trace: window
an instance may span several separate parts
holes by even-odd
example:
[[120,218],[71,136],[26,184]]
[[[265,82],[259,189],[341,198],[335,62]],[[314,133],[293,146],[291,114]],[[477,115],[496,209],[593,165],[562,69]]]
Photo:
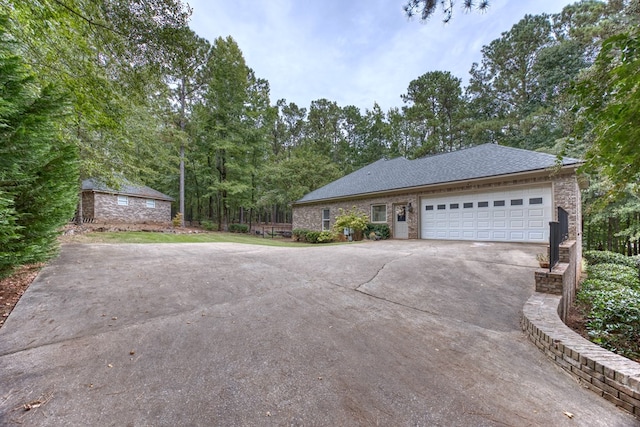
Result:
[[473,208],[473,202],[467,202],[463,204],[463,208]]
[[326,231],[330,230],[330,209],[323,209],[322,212],[322,231]]
[[373,223],[380,222],[386,222],[387,220],[386,205],[372,205],[371,210],[371,220]]
[[523,205],[523,199],[512,199],[510,202],[511,206],[519,206]]
[[438,206],[437,204],[437,209],[440,210],[445,210],[446,208],[446,204],[439,204]]
[[498,207],[505,206],[505,202],[504,200],[500,200],[498,201],[494,201],[493,205],[494,207]]
[[537,198],[530,198],[529,200],[529,204],[532,205],[543,204],[543,198],[541,197]]
[[153,199],[147,199],[146,202],[146,207],[149,208],[154,208],[156,207],[155,200]]
[[118,195],[117,198],[117,204],[120,206],[128,206],[128,196],[122,195]]
[[457,203],[454,203],[450,204],[449,208],[452,209],[457,209],[459,208],[459,204]]
[[430,211],[434,210],[434,206],[432,205],[426,205],[425,208],[426,211]]
[[487,201],[483,201],[485,202],[478,202],[478,206],[479,208],[488,207],[488,205],[489,205]]

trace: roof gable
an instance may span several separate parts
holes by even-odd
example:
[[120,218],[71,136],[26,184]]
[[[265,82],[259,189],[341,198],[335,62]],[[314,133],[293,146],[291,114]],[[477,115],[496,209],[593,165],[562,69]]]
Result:
[[[297,202],[308,202],[423,186],[475,179],[548,169],[558,165],[558,158],[554,155],[492,144],[485,144],[459,150],[411,160],[403,158],[377,161],[305,195]],[[561,166],[577,165],[582,162],[577,159],[564,157]]]
[[125,179],[119,190],[112,189],[99,180],[91,178],[82,181],[82,191],[89,191],[118,194],[151,199],[170,201],[175,201],[172,197],[146,186],[142,186],[134,185]]

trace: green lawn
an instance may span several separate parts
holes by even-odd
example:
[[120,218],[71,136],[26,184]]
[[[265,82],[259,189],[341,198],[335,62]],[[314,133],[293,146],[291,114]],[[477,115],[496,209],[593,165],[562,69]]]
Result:
[[[218,243],[223,242],[286,247],[296,247],[319,246],[312,244],[293,242],[291,239],[262,237],[245,234],[212,232],[193,234],[176,234],[172,233],[131,231],[129,232],[96,232],[83,234],[80,239],[72,239],[73,242],[82,243],[208,243],[213,242]],[[331,243],[334,245],[342,243]]]

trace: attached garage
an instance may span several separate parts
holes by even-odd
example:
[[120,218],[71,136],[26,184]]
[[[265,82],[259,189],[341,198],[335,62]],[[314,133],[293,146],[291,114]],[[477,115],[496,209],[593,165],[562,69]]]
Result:
[[421,201],[421,238],[426,239],[491,241],[528,242],[547,242],[549,237],[549,223],[552,219],[552,193],[550,185],[543,187],[530,187],[479,193],[461,193],[444,197],[424,197]]
[[569,215],[569,238],[581,242],[581,200],[576,171],[581,164],[580,160],[566,157],[561,159],[551,154],[491,144],[484,144],[459,150],[411,160],[404,158],[382,159],[307,194],[293,204],[293,228],[320,230],[330,228],[340,211],[355,207],[369,215],[370,221],[375,224],[387,223],[393,238],[547,243],[549,238],[549,222],[556,220],[557,208],[562,207]]

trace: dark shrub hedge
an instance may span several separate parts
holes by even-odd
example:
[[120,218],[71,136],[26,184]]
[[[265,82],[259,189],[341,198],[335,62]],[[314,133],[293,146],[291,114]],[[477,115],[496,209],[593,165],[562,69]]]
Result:
[[594,265],[588,267],[587,271],[589,280],[599,280],[618,283],[635,289],[640,289],[640,281],[638,277],[638,269],[619,264],[603,263]]
[[229,225],[229,231],[233,233],[248,233],[250,227],[246,224],[239,224],[235,223]]
[[601,264],[605,263],[608,264],[618,264],[623,265],[634,268],[637,268],[637,258],[633,257],[626,256],[622,254],[608,251],[584,251],[583,256],[587,261],[590,265]]

